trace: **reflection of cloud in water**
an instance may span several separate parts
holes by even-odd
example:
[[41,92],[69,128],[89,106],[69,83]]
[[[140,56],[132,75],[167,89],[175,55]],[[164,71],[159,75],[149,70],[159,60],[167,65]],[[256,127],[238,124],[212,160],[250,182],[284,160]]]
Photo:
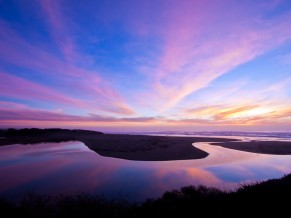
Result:
[[217,145],[209,145],[208,143],[198,142],[200,143],[195,143],[193,144],[195,147],[200,149],[209,153],[208,157],[203,160],[198,165],[203,166],[200,164],[207,165],[213,165],[229,163],[243,161],[248,161],[252,159],[257,159],[258,155],[254,153],[252,153],[230,149],[225,148]]
[[[6,146],[11,148],[1,150],[1,156],[5,157],[1,162],[1,166],[0,170],[1,174],[1,185],[0,190],[3,194],[5,192],[16,195],[26,191],[27,190],[45,193],[46,191],[50,193],[58,193],[63,192],[71,193],[77,191],[91,191],[94,187],[98,186],[98,182],[102,182],[104,176],[94,180],[92,180],[92,176],[102,174],[110,174],[110,168],[112,165],[105,166],[98,165],[98,158],[96,158],[97,154],[87,149],[81,149],[78,147],[83,146],[88,148],[81,143],[59,143],[58,146],[49,146],[55,143],[43,143],[39,146],[29,146],[25,145],[15,146]],[[71,144],[74,146],[67,146]]]
[[191,167],[187,168],[178,170],[174,168],[170,169],[163,169],[157,170],[155,177],[156,179],[157,185],[161,191],[161,194],[166,191],[170,190],[174,188],[177,189],[184,186],[191,185],[200,185],[202,184],[208,186],[213,186],[214,183],[217,187],[218,186],[222,185],[223,181],[222,181],[213,175],[212,173],[202,169],[194,168]]
[[291,160],[290,156],[283,156],[261,155],[228,149],[218,146],[213,146],[206,143],[196,143],[193,145],[211,154],[207,158],[194,160],[172,161],[132,161],[100,156],[96,153],[90,150],[82,142],[65,142],[63,143],[44,143],[32,145],[13,145],[0,147],[0,173],[1,185],[0,190],[3,195],[10,196],[18,196],[28,191],[33,191],[41,193],[70,193],[89,192],[93,194],[102,194],[106,197],[112,198],[121,197],[133,201],[159,197],[166,191],[189,185],[200,185],[213,186],[223,188],[231,188],[235,187],[240,183],[282,176],[285,172],[290,172]]
[[258,154],[224,148],[220,146],[213,146],[206,143],[195,143],[194,146],[203,150],[210,153],[209,159],[204,162],[207,166],[203,168],[210,172],[217,177],[224,181],[225,185],[229,182],[242,183],[255,182],[280,177],[287,173],[290,173],[291,160],[290,155],[284,155],[282,156],[276,155]]

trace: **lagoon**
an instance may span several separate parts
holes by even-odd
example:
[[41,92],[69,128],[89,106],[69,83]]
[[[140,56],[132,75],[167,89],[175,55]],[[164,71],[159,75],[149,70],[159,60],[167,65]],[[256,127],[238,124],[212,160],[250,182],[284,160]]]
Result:
[[18,144],[0,147],[0,178],[1,184],[0,189],[1,197],[6,197],[12,199],[18,199],[28,192],[33,192],[41,194],[78,194],[82,193],[97,194],[109,199],[125,199],[131,202],[139,202],[149,198],[158,198],[166,191],[190,185],[202,185],[220,188],[226,190],[234,190],[242,184],[256,182],[280,177],[291,172],[291,155],[271,155],[251,153],[233,150],[217,146],[213,146],[203,142],[192,144],[210,154],[204,159],[165,161],[133,161],[101,156],[88,148],[84,143],[76,141],[56,143],[44,143],[24,145]]

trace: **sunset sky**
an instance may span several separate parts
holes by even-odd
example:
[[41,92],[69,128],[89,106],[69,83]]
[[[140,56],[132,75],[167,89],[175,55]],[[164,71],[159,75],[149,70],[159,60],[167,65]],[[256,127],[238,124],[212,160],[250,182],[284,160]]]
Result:
[[13,127],[41,127],[84,128],[105,131],[157,131],[164,130],[205,131],[235,130],[254,131],[283,131],[291,129],[291,0],[122,0],[82,0],[0,0],[0,128]]

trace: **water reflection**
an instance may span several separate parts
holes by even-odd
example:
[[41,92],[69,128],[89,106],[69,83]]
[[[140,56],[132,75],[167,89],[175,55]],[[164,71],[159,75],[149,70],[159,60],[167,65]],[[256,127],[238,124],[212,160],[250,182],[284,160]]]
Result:
[[207,158],[195,160],[171,161],[150,162],[148,161],[134,161],[124,160],[107,157],[103,157],[90,150],[82,142],[64,142],[62,143],[44,143],[32,145],[13,145],[0,147],[0,178],[1,182],[0,191],[1,195],[12,198],[16,198],[29,191],[54,194],[63,193],[71,194],[83,192],[89,192],[93,194],[100,194],[110,198],[125,198],[131,201],[139,201],[148,198],[155,198],[160,196],[166,191],[188,185],[195,185],[202,184],[208,186],[213,186],[226,189],[232,189],[243,183],[268,179],[278,177],[291,172],[291,159],[289,155],[283,155],[285,156],[257,154],[227,149],[219,146],[211,146],[206,143],[196,143],[195,146],[211,154]]

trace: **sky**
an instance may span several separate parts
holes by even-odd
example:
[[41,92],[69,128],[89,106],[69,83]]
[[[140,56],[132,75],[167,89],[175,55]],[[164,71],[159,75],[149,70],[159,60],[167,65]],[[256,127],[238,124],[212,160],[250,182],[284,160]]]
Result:
[[0,0],[0,128],[40,127],[73,128],[94,129],[102,131],[283,131],[291,130],[291,0],[137,0],[83,0]]

